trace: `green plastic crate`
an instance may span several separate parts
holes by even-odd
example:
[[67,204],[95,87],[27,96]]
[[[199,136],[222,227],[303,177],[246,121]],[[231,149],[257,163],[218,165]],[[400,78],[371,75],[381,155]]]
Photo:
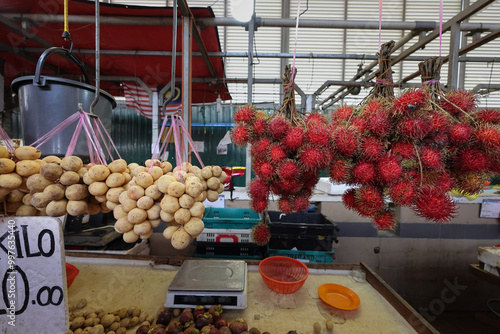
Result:
[[212,229],[251,229],[255,225],[262,221],[262,216],[259,214],[249,209],[241,208],[206,208],[203,218],[205,228]]
[[293,258],[304,262],[319,263],[333,263],[333,259],[335,258],[335,251],[314,251],[294,250],[272,249],[268,248],[267,253],[269,257],[274,256],[285,256]]

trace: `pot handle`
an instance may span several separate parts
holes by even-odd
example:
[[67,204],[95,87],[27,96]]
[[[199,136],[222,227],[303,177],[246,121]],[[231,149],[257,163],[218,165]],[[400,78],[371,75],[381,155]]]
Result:
[[68,59],[75,63],[79,67],[83,74],[85,78],[85,82],[90,85],[91,83],[90,79],[83,65],[79,59],[70,51],[66,49],[56,47],[52,47],[45,50],[42,54],[38,60],[35,73],[35,76],[33,80],[33,84],[39,86],[45,86],[45,78],[41,77],[41,70],[48,56],[54,53],[60,53]]

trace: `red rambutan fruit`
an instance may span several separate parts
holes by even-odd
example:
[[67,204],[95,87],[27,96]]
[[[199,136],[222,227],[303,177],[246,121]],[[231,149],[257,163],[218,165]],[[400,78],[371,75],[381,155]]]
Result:
[[474,135],[475,140],[486,150],[495,152],[500,149],[500,127],[493,125],[484,125],[475,130]]
[[275,169],[271,163],[267,162],[262,162],[259,167],[255,169],[255,171],[256,175],[266,181],[269,180],[275,176]]
[[420,154],[420,159],[423,167],[425,168],[429,168],[435,170],[440,169],[445,166],[444,165],[442,157],[438,150],[426,147],[423,147],[420,151],[419,156]]
[[294,126],[296,127],[291,127],[287,134],[286,135],[283,140],[284,147],[292,151],[296,150],[302,146],[304,138],[304,130],[303,128],[299,126]]
[[283,179],[295,179],[299,177],[301,173],[299,168],[296,162],[291,160],[287,160],[282,163],[278,168],[278,175]]
[[254,143],[251,147],[251,155],[254,157],[264,157],[268,155],[270,144],[271,146],[271,140],[267,138],[262,138]]
[[269,188],[272,193],[276,195],[281,194],[283,193],[281,179],[274,179],[269,181]]
[[345,207],[350,210],[355,210],[357,205],[356,204],[356,190],[355,188],[351,188],[347,190],[346,190],[342,196],[342,200]]
[[361,161],[357,163],[353,166],[352,173],[352,179],[354,183],[364,184],[367,183],[371,182],[375,180],[376,173],[376,169],[374,164],[372,162],[366,161]]
[[351,166],[349,162],[343,159],[337,159],[331,163],[329,170],[329,174],[330,176],[332,181],[338,183],[346,183],[349,181],[350,177],[351,170]]
[[281,179],[281,192],[278,194],[294,194],[299,193],[303,185],[300,180],[296,179]]
[[317,124],[308,127],[305,134],[305,140],[306,142],[320,146],[328,146],[330,142],[331,138],[331,131],[326,125],[322,124]]
[[387,190],[388,194],[392,200],[396,205],[410,205],[413,199],[415,192],[415,188],[412,182],[408,180],[400,180],[395,183],[389,186]]
[[500,111],[493,109],[481,109],[483,110],[478,110],[474,115],[479,123],[496,124],[500,124]]
[[279,199],[278,206],[279,210],[284,213],[287,214],[289,214],[293,212],[293,207],[291,202],[289,198],[287,197],[282,197]]
[[429,112],[429,114],[431,122],[431,132],[444,131],[449,128],[452,122],[452,121],[451,117],[450,117],[445,114],[441,112],[437,112],[433,111],[435,112]]
[[416,111],[423,106],[429,101],[429,94],[425,90],[421,89],[414,90],[409,90],[404,93],[397,99],[393,100],[391,108],[392,114],[395,116],[405,115],[410,114]]
[[233,130],[232,135],[231,133],[231,138],[235,145],[243,147],[247,145],[249,138],[250,133],[246,125],[237,125]]
[[454,186],[454,179],[445,171],[441,171],[436,175],[435,179],[431,184],[435,185],[439,185],[440,189],[443,191],[451,191]]
[[252,135],[260,138],[266,134],[268,130],[268,120],[264,118],[259,118],[255,120],[252,126]]
[[378,160],[377,164],[377,168],[379,175],[381,179],[387,182],[391,182],[397,180],[401,175],[403,170],[401,164],[394,157],[390,155],[386,155]]
[[398,132],[402,137],[407,138],[414,141],[418,141],[423,139],[429,132],[431,128],[431,123],[429,117],[411,117],[413,118],[404,119],[400,121],[397,127]]
[[364,185],[356,190],[356,208],[359,213],[365,216],[369,216],[370,217],[374,215],[379,211],[383,209],[384,205],[384,201],[382,192],[374,186]]
[[478,98],[473,92],[469,91],[460,90],[456,90],[448,93],[445,97],[440,100],[440,106],[446,111],[451,114],[456,116],[462,114],[462,112],[470,113],[476,109],[478,102]]
[[340,128],[334,133],[333,137],[335,149],[341,154],[347,157],[352,157],[358,148],[358,144],[360,139],[360,135],[356,132],[349,128]]
[[332,110],[331,117],[332,121],[348,121],[351,116],[356,110],[355,108],[351,106],[343,105],[337,109],[333,111]]
[[267,183],[260,179],[255,179],[250,183],[248,192],[251,198],[254,199],[267,199],[267,198],[269,194],[269,188]]
[[470,139],[473,132],[473,129],[471,125],[467,123],[459,123],[452,126],[449,131],[449,136],[448,136],[450,140],[453,144],[461,144],[465,143]]
[[282,163],[286,157],[286,155],[281,145],[277,144],[272,144],[270,148],[269,149],[269,156],[270,160],[273,164],[278,165]]
[[325,125],[325,126],[328,125],[328,121],[324,114],[317,112],[311,112],[313,113],[309,113],[305,118],[305,122],[308,126]]
[[298,195],[293,198],[293,203],[294,211],[297,212],[307,211],[309,207],[309,196],[299,195]]
[[316,185],[319,180],[319,171],[306,171],[301,178],[301,180],[305,189],[310,189],[312,192],[312,188]]
[[289,120],[282,116],[278,116],[273,118],[269,124],[269,131],[271,135],[274,140],[279,140],[283,138],[287,133],[290,129],[291,125]]
[[470,173],[461,173],[456,176],[455,181],[455,189],[460,192],[461,192],[465,195],[471,195],[475,194],[482,193],[484,189],[484,182],[488,179],[485,173],[468,172]]
[[268,203],[267,199],[261,200],[263,199],[254,199],[250,201],[250,206],[254,212],[261,213],[265,211],[267,207]]
[[325,156],[325,151],[312,145],[304,145],[299,155],[299,160],[303,170],[316,170],[320,169],[326,163],[324,162],[328,163],[328,159]]
[[396,156],[407,159],[414,157],[415,157],[415,150],[413,144],[412,144],[408,142],[399,141],[397,142],[392,143],[390,151],[394,156]]
[[368,121],[365,119],[360,117],[356,117],[352,119],[350,123],[350,128],[354,129],[355,130],[359,133],[365,133],[363,132],[367,131],[367,127]]
[[490,160],[487,154],[482,152],[477,149],[471,148],[466,148],[461,150],[457,156],[455,156],[455,162],[454,166],[458,167],[459,170],[466,171],[475,172],[486,171],[490,165]]
[[360,152],[363,157],[368,159],[369,160],[375,160],[379,158],[383,152],[384,150],[384,145],[381,141],[376,138],[369,136],[368,137],[364,137],[361,141]]
[[393,212],[389,210],[382,210],[376,214],[373,218],[375,225],[378,230],[387,230],[394,229],[397,223]]
[[379,137],[384,137],[388,135],[391,128],[391,124],[389,120],[389,114],[382,103],[377,99],[373,99],[363,108],[363,118],[367,120],[366,126],[372,133]]
[[441,190],[436,187],[423,187],[417,195],[414,204],[414,210],[418,216],[434,221],[437,223],[443,223],[451,220],[456,212],[456,207],[454,202],[448,194],[448,193]]
[[256,116],[256,112],[254,108],[252,106],[246,105],[238,110],[234,115],[234,122],[237,123],[245,123],[249,125],[253,124],[254,121]]
[[261,222],[256,225],[252,227],[251,234],[251,236],[252,242],[260,246],[265,246],[269,241],[271,237],[270,229],[268,225],[262,222]]

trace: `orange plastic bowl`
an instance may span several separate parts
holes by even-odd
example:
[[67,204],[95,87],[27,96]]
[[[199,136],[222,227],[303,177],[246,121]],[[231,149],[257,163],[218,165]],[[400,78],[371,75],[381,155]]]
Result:
[[272,290],[281,294],[289,294],[294,293],[302,287],[309,274],[308,268],[301,262],[295,259],[283,256],[276,256],[272,257],[269,257],[261,261],[259,265],[259,270],[266,285]]
[[74,280],[79,273],[79,270],[74,266],[70,264],[66,263],[66,268],[67,284],[67,288],[69,288],[72,284]]

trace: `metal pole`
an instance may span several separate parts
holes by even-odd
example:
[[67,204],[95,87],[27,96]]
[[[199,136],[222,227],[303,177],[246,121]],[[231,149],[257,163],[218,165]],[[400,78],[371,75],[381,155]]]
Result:
[[99,99],[100,93],[100,31],[99,8],[99,0],[95,0],[95,43],[96,47],[95,54],[95,86],[96,84],[95,91],[95,97],[91,105],[89,110],[90,114],[93,114],[94,108],[97,104]]
[[[254,38],[255,20],[255,0],[254,2],[254,12],[250,21],[249,20],[248,39],[248,68],[247,95],[247,100],[248,104],[253,104],[253,48],[254,44],[253,42]],[[252,161],[250,153],[250,148],[247,144],[246,151],[246,162],[245,183],[248,188],[251,181]]]
[[[183,16],[183,53],[182,60],[183,64],[182,83],[182,93],[183,119],[186,124],[188,131],[191,132],[191,121],[190,117],[191,113],[191,64],[190,60],[191,58],[192,46],[191,42],[192,38],[192,30],[191,17],[187,17]],[[183,154],[185,158],[188,159],[189,148],[186,141]]]
[[460,23],[458,22],[451,26],[451,31],[449,51],[448,75],[447,84],[447,90],[456,90],[458,86],[459,62],[458,62],[460,46],[461,34],[459,27]]

